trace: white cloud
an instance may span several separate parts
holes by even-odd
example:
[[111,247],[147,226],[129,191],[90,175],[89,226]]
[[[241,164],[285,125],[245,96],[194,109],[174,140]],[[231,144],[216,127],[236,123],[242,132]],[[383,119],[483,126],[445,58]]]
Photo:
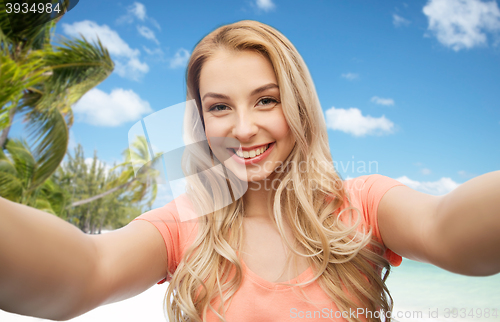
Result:
[[161,31],[161,27],[158,22],[154,19],[150,17],[149,19],[150,23],[154,26],[160,31]]
[[436,181],[421,182],[412,180],[405,176],[394,179],[415,190],[425,193],[436,195],[441,195],[446,194],[451,191],[458,187],[460,184],[455,182],[450,178],[444,177]]
[[476,174],[470,173],[466,171],[462,170],[461,170],[457,172],[460,176],[464,178],[469,179],[473,178],[477,176]]
[[391,133],[393,132],[394,124],[384,116],[376,118],[371,116],[363,116],[360,110],[356,108],[343,109],[332,107],[326,111],[326,119],[327,127],[334,130],[337,130],[357,136],[374,135],[379,135]]
[[419,172],[424,175],[428,175],[432,173],[432,171],[430,169],[426,168],[423,167],[423,163],[419,162],[415,162],[417,163],[414,163],[414,165],[420,168]]
[[431,170],[427,168],[424,168],[420,170],[423,175],[427,175],[431,174]]
[[88,40],[95,41],[99,38],[103,45],[103,46],[107,48],[115,63],[115,70],[120,76],[135,80],[137,80],[150,70],[149,69],[148,65],[139,60],[140,52],[138,49],[133,49],[120,37],[118,33],[106,25],[99,25],[92,21],[86,20],[70,24],[62,23],[63,32],[67,35],[73,37],[78,37],[82,35]]
[[381,105],[385,105],[387,106],[396,104],[392,98],[382,98],[375,96],[371,98],[371,102],[373,102],[376,104]]
[[75,138],[75,135],[73,130],[71,128],[69,131],[69,138],[67,150],[72,150],[77,147],[78,144]]
[[149,55],[163,57],[163,51],[159,48],[154,49],[152,50],[147,47],[143,46],[143,50]]
[[410,23],[410,21],[396,14],[393,14],[393,22],[394,26],[398,27],[403,26],[408,26]]
[[358,78],[359,76],[359,74],[353,73],[345,73],[341,75],[342,77],[347,79],[349,80],[353,80]]
[[159,44],[159,42],[156,37],[154,32],[152,30],[145,26],[137,26],[137,29],[141,36],[142,36],[147,39],[154,41],[158,46]]
[[117,74],[123,77],[135,80],[139,80],[141,76],[149,71],[149,67],[147,64],[140,61],[136,58],[132,58],[124,63],[119,62],[121,61],[115,61],[115,70]]
[[128,13],[118,18],[116,22],[119,24],[126,23],[133,23],[137,19],[143,22],[148,22],[161,31],[161,28],[158,22],[153,18],[148,16],[146,12],[146,8],[144,4],[135,1],[132,5],[127,8]]
[[256,0],[256,4],[259,9],[266,11],[266,12],[271,10],[275,8],[275,5],[272,0]]
[[86,20],[84,21],[76,22],[71,25],[69,24],[63,23],[63,32],[70,36],[77,37],[81,34],[89,40],[97,40],[98,37],[112,55],[129,57],[133,57],[139,54],[138,49],[131,49],[127,43],[119,36],[117,32],[113,30],[107,25],[99,25],[92,21]]
[[173,58],[170,61],[170,68],[174,68],[183,67],[187,66],[188,60],[189,62],[190,53],[186,49],[180,48],[175,54]]
[[500,30],[500,11],[495,1],[485,2],[478,0],[430,0],[423,9],[423,13],[428,17],[429,23],[428,29],[435,35],[440,43],[451,48],[456,51],[463,49],[487,44],[487,33],[495,32]]
[[73,111],[77,117],[77,121],[83,122],[98,126],[109,127],[119,126],[124,123],[134,121],[138,119],[144,114],[150,113],[153,111],[147,101],[143,100],[133,90],[125,90],[120,88],[112,90],[110,94],[104,92],[96,88],[94,88],[84,95],[73,107]]
[[138,2],[134,2],[128,9],[129,13],[133,15],[139,19],[139,20],[144,21],[147,16],[146,11],[144,4]]

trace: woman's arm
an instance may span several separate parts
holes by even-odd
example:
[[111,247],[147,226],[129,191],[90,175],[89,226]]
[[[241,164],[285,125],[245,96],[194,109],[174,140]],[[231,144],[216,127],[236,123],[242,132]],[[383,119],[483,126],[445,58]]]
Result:
[[77,228],[55,216],[33,208],[22,205],[0,198],[0,309],[14,313],[58,320],[67,316],[77,301],[81,290],[86,289],[88,282],[94,278],[97,268],[96,249],[87,236]]
[[165,276],[167,266],[165,245],[162,236],[153,225],[143,221],[133,222],[121,229],[102,235],[86,235],[77,228],[54,215],[0,198],[0,309],[18,314],[58,320],[65,320],[75,317],[101,305],[125,299],[140,293],[153,285]]
[[430,263],[455,273],[474,276],[485,276],[500,273],[500,171],[496,171],[473,178],[446,195],[440,196],[433,196],[418,192],[405,186],[398,186],[391,189],[386,193],[379,204],[378,213],[378,225],[385,245],[395,252],[407,258]]

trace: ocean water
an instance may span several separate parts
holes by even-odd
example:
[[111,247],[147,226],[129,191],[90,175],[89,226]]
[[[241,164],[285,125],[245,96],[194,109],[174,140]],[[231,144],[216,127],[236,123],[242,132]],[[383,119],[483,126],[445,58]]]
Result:
[[[500,274],[487,277],[470,277],[452,273],[431,265],[404,259],[401,266],[393,268],[387,281],[387,285],[394,300],[393,320],[402,322],[425,321],[433,322],[438,321],[455,321],[459,322],[474,321],[500,321]],[[153,322],[165,322],[162,309],[162,304],[167,285],[163,284],[154,286],[148,290],[133,298],[97,308],[70,321],[75,322],[107,322],[111,321],[130,322],[142,321]],[[21,322],[48,321],[47,320],[8,313],[0,310],[0,322]],[[453,308],[455,308],[456,318],[453,318]],[[490,312],[489,317],[485,318],[485,312]],[[498,317],[492,316],[495,309]],[[296,319],[311,321],[313,319]],[[397,317],[398,311],[401,317]]]
[[452,273],[435,266],[406,259],[403,259],[403,263],[398,267],[393,267],[386,283],[394,301],[394,313],[401,312],[402,319],[394,316],[397,321],[500,321],[500,274],[483,277],[472,277]]

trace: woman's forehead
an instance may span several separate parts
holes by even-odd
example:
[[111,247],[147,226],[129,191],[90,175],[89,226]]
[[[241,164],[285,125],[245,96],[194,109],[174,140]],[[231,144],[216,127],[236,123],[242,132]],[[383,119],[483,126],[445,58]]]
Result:
[[201,97],[206,92],[222,92],[233,89],[237,87],[256,88],[264,84],[273,83],[277,83],[277,81],[272,64],[266,57],[253,51],[242,51],[238,52],[225,50],[220,50],[203,64],[200,75],[200,83],[199,85]]

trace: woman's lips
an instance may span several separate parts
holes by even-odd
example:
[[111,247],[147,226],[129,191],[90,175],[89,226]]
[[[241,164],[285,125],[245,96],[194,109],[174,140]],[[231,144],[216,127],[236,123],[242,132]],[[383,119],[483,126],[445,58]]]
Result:
[[252,158],[245,159],[240,157],[235,153],[233,149],[227,149],[230,151],[231,157],[232,159],[241,164],[247,165],[259,162],[268,156],[273,149],[275,144],[275,142],[274,142],[269,145],[269,146],[266,151],[265,151],[261,154]]

